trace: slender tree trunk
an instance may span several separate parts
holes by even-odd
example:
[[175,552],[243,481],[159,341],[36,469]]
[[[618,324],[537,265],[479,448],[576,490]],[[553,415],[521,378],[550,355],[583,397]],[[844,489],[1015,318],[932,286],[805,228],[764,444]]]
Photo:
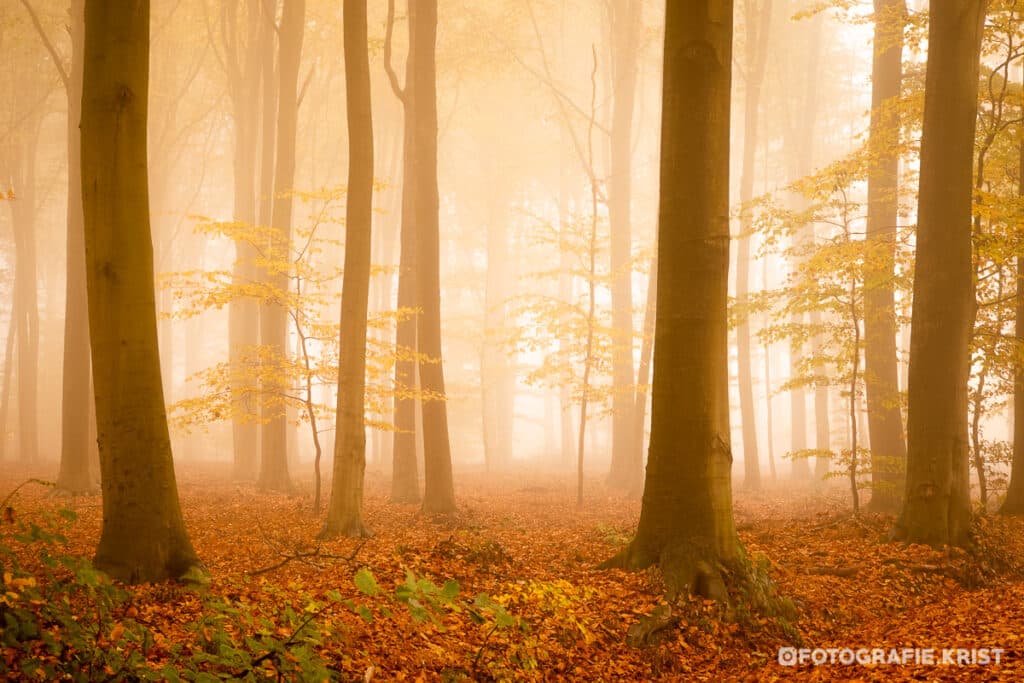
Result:
[[487,267],[485,288],[483,349],[481,355],[481,396],[486,468],[491,471],[504,469],[510,460],[513,437],[511,424],[514,406],[514,386],[510,387],[509,377],[514,378],[507,351],[503,346],[502,339],[505,326],[509,252],[507,204],[500,180],[496,171],[491,177],[494,184],[488,203],[487,240]]
[[90,327],[103,487],[103,521],[94,564],[120,581],[143,582],[195,576],[202,569],[187,534],[179,505],[160,374],[153,271],[153,247],[149,222],[146,135],[149,52],[149,3],[144,0],[126,0],[115,4],[100,0],[86,0],[82,116],[82,182]]
[[38,355],[39,326],[36,239],[36,164],[40,119],[33,116],[14,154],[13,165],[15,170],[14,185],[17,189],[17,199],[10,202],[15,249],[15,298],[18,302],[18,315],[12,319],[17,326],[17,345],[16,350],[18,389],[18,459],[29,464],[38,461]]
[[945,3],[933,3],[930,10],[924,117],[922,133],[916,264],[914,282],[909,382],[907,476],[903,509],[893,534],[897,539],[933,545],[967,544],[971,518],[967,445],[967,395],[969,368],[969,343],[975,303],[972,276],[971,216],[972,212],[972,178],[981,37],[986,5],[985,0],[953,0]]
[[371,236],[374,156],[370,74],[368,51],[366,0],[345,0],[343,7],[344,47],[349,154],[345,252],[340,328],[338,394],[332,492],[327,518],[321,536],[340,534],[351,536],[366,536],[368,532],[362,519],[363,488],[365,465],[365,361],[372,240]]
[[68,95],[68,198],[66,242],[67,246],[67,270],[64,331],[62,400],[62,435],[60,468],[57,480],[57,489],[73,493],[92,492],[97,487],[91,473],[89,458],[91,449],[89,440],[91,395],[90,386],[91,373],[88,326],[88,307],[86,289],[85,252],[83,225],[79,122],[81,114],[84,26],[84,0],[73,0],[71,7],[71,37],[72,51]]
[[437,119],[435,50],[437,23],[437,0],[421,0],[409,5],[411,80],[412,99],[414,115],[410,118],[415,142],[414,166],[417,231],[416,288],[421,311],[417,323],[418,350],[423,354],[418,367],[422,388],[433,398],[422,402],[425,488],[422,509],[429,513],[447,513],[455,510],[455,502],[443,367],[441,328],[439,202],[437,178]]
[[[643,473],[647,399],[649,395],[649,385],[651,374],[655,328],[658,260],[656,255],[652,258],[649,274],[643,328],[643,339],[641,347],[641,354],[638,368],[637,385],[633,416],[634,439],[633,450],[634,466],[639,472]],[[630,490],[630,495],[642,496],[643,479],[639,478]]]
[[875,0],[874,54],[872,68],[872,103],[869,148],[871,161],[868,171],[868,212],[867,239],[871,245],[870,269],[865,275],[865,381],[868,409],[868,428],[871,440],[872,495],[867,508],[874,512],[896,512],[902,491],[906,453],[898,383],[897,334],[893,280],[898,221],[899,123],[897,107],[902,78],[902,37],[906,14],[905,0]]
[[[1000,509],[1000,513],[1006,515],[1024,515],[1024,359],[1024,306],[1024,257],[1018,256],[1016,264],[1015,317],[1015,344],[1017,361],[1014,367],[1013,408],[1013,442],[1011,475],[1005,499]],[[1018,146],[1019,153],[1018,164],[1018,195],[1024,197],[1024,134],[1022,134]]]
[[[574,452],[572,427],[573,407],[570,382],[567,371],[563,371],[562,380],[559,387],[560,445],[560,454],[563,465],[568,469],[571,465]],[[566,149],[569,143],[564,122],[560,129],[560,175],[558,205],[560,238],[566,236],[570,230],[570,175]],[[559,246],[558,300],[567,307],[572,304],[573,294],[573,285],[571,271],[571,257],[568,250]],[[571,344],[568,317],[568,313],[562,313],[559,322],[559,352],[563,366],[567,368]]]
[[[744,0],[744,18],[747,36],[745,51],[744,141],[740,183],[740,206],[747,206],[753,197],[756,155],[758,142],[758,116],[772,10],[772,0],[761,0],[759,7],[753,0]],[[745,314],[736,329],[737,341],[738,383],[741,414],[744,467],[744,487],[751,490],[760,489],[761,481],[757,436],[757,419],[754,402],[750,323]],[[737,250],[736,299],[741,309],[745,308],[749,292],[749,277],[751,265],[750,217],[748,212],[743,211]]]
[[729,137],[732,25],[732,3],[728,0],[712,0],[706,3],[668,3],[666,14],[658,249],[659,261],[651,443],[641,515],[636,535],[628,547],[607,564],[638,568],[660,563],[670,593],[690,592],[726,602],[725,575],[740,580],[742,551],[732,517],[727,349],[728,345],[729,193]]
[[637,488],[642,474],[633,456],[635,393],[633,350],[632,249],[631,224],[632,177],[632,125],[635,100],[639,34],[641,25],[642,3],[638,0],[618,0],[609,4],[609,13],[612,53],[613,108],[610,147],[610,176],[608,190],[608,207],[611,238],[610,243],[612,330],[612,441],[609,485],[627,490]]
[[[260,65],[259,43],[262,17],[262,3],[258,0],[248,0],[246,4],[247,26],[244,63],[230,72],[234,125],[233,187],[234,193],[234,220],[250,225],[256,224],[256,156],[258,148],[258,130]],[[259,306],[257,301],[248,297],[234,299],[229,305],[229,359],[232,370],[232,393],[236,398],[232,416],[233,462],[233,475],[236,480],[250,481],[256,479],[258,468],[258,430],[256,410],[253,399],[257,392],[251,372],[242,365],[252,359],[251,349],[259,343]],[[235,260],[232,278],[237,287],[258,280],[255,248],[249,240],[235,240]]]
[[413,116],[414,80],[412,76],[412,61],[407,57],[405,73],[406,89],[399,88],[397,78],[390,64],[391,37],[394,23],[394,2],[389,0],[384,60],[394,92],[403,105],[403,152],[399,270],[397,292],[397,308],[403,313],[396,326],[396,357],[394,380],[394,412],[393,465],[391,501],[401,503],[417,503],[421,501],[419,485],[417,416],[418,412],[416,359],[417,345],[417,314],[412,313],[417,306],[417,213],[415,205],[416,195],[416,141]]
[[[279,258],[288,260],[290,252],[292,211],[291,193],[295,174],[295,146],[298,108],[297,85],[305,22],[305,0],[284,0],[280,31],[277,141],[274,180],[274,194],[271,222],[273,234],[270,250]],[[288,428],[286,410],[280,405],[263,425],[261,436],[261,459],[258,486],[263,489],[290,492],[292,485],[289,473],[287,440]],[[267,304],[260,311],[261,343],[273,354],[283,359],[289,354],[287,310],[283,304]],[[278,397],[289,389],[283,378],[267,381],[262,393]],[[269,276],[270,283],[281,292],[288,291],[288,274],[280,273]]]
[[13,297],[4,350],[3,381],[0,387],[0,461],[4,461],[7,442],[7,425],[9,414],[11,387],[13,383],[11,378],[16,374],[13,362],[13,353],[15,345],[17,328],[16,321],[18,302],[17,297]]
[[[810,68],[804,80],[804,91],[788,135],[795,180],[804,177],[813,171],[814,157],[814,138],[818,108],[817,93],[817,82],[820,71],[819,62],[821,50],[821,17],[817,16],[809,20],[809,52],[805,59]],[[808,450],[806,388],[796,386],[790,391],[791,407],[791,450],[797,452]],[[799,341],[793,341],[790,346],[790,376],[797,375],[805,353],[804,345]],[[793,460],[791,472],[794,479],[808,480],[811,475],[809,458],[799,457]],[[794,239],[798,243],[814,240],[814,226],[812,222],[800,227]],[[792,321],[793,325],[816,324],[821,318],[813,313],[806,317],[802,314],[793,315]],[[813,358],[820,345],[820,339],[814,337],[811,341],[811,353]],[[821,408],[820,398],[815,391],[815,412],[817,429],[817,417]]]

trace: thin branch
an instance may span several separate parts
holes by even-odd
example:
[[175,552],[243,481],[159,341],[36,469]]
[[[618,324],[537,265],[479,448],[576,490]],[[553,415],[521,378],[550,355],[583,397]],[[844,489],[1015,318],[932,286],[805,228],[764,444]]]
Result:
[[394,70],[391,62],[392,50],[392,39],[394,20],[394,0],[388,0],[386,28],[383,52],[384,67],[392,89],[395,95],[404,105],[408,105],[407,91],[401,87],[397,75]]
[[21,0],[22,4],[30,15],[31,20],[43,43],[50,55],[53,61],[67,93],[70,97],[70,80],[61,58],[46,33],[40,21],[36,12],[27,0]]

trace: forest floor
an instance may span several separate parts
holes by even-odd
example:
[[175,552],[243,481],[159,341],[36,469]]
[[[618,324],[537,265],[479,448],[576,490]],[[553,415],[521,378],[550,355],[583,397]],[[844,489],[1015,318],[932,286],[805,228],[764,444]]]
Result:
[[[570,479],[538,471],[491,483],[480,473],[460,476],[457,494],[461,511],[453,518],[433,519],[422,516],[415,505],[388,504],[386,479],[369,471],[364,518],[375,535],[365,543],[351,538],[317,542],[320,524],[305,486],[294,496],[258,492],[250,485],[230,484],[227,465],[179,465],[182,506],[195,545],[213,580],[204,590],[158,584],[135,587],[128,602],[114,608],[111,630],[96,637],[117,647],[123,619],[143,623],[155,636],[144,654],[157,668],[175,654],[209,650],[217,622],[203,619],[214,600],[278,622],[278,642],[287,646],[304,641],[344,680],[847,680],[1024,680],[1024,520],[987,517],[977,524],[981,558],[885,542],[892,519],[868,514],[853,519],[842,490],[736,492],[738,532],[751,558],[763,554],[770,562],[770,576],[780,594],[792,600],[797,612],[791,624],[756,614],[729,621],[710,601],[684,600],[673,607],[682,618],[656,645],[637,649],[626,644],[627,629],[664,600],[658,573],[594,569],[628,541],[641,505],[591,481],[583,510],[576,507]],[[102,521],[100,498],[55,498],[42,486],[25,486],[8,502],[0,542],[9,542],[14,521],[42,520],[47,513],[67,506],[78,514],[67,530],[68,553],[91,557]],[[937,664],[839,664],[783,666],[777,662],[780,647],[876,649],[933,649]],[[941,664],[945,648],[1001,648],[1000,664]],[[409,608],[396,599],[395,587],[407,581],[407,570],[439,587],[457,580],[459,595],[420,588]],[[5,465],[0,475],[0,500],[20,482],[41,471]],[[317,639],[294,633],[308,605],[315,604]],[[354,579],[361,568],[369,568],[382,590],[372,597],[373,587]],[[0,669],[17,666],[15,649],[7,648]],[[255,672],[271,676],[275,658],[265,657]],[[436,616],[419,623],[412,618],[420,606]],[[471,605],[480,592],[490,597]]]

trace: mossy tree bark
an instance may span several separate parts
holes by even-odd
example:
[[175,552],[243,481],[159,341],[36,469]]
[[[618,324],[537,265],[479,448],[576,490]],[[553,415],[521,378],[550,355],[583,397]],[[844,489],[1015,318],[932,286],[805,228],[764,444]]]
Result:
[[909,379],[907,477],[902,512],[893,533],[896,539],[932,545],[967,545],[970,517],[967,425],[967,394],[970,359],[969,346],[975,302],[972,274],[972,180],[980,49],[987,0],[951,0],[930,5],[924,115],[922,132],[916,263],[914,280]]
[[729,258],[729,138],[733,11],[731,0],[714,0],[704,3],[668,3],[666,15],[658,250],[659,261],[655,337],[651,442],[640,521],[635,537],[624,551],[605,565],[638,568],[660,563],[670,592],[689,592],[725,601],[727,597],[722,567],[738,567],[743,554],[732,517],[727,351],[728,338],[727,303]]
[[365,363],[370,275],[374,153],[367,29],[366,0],[345,0],[343,6],[344,49],[349,153],[349,174],[346,214],[346,234],[340,328],[340,355],[332,488],[328,514],[321,536],[328,537],[339,534],[354,536],[368,536],[362,516],[364,474],[366,461],[365,410]]
[[85,7],[85,36],[81,136],[82,190],[90,332],[103,495],[103,523],[94,564],[119,580],[142,582],[180,578],[202,569],[186,530],[179,505],[159,367],[153,264],[153,247],[150,229],[147,163],[147,116],[149,49],[149,1],[127,0],[117,3],[87,0]]
[[872,103],[869,146],[867,239],[876,244],[865,277],[865,380],[871,453],[872,491],[868,509],[875,512],[894,512],[898,510],[903,484],[902,470],[906,457],[898,382],[895,305],[893,281],[898,219],[899,119],[897,104],[901,89],[903,30],[906,19],[906,0],[875,0],[872,75]]

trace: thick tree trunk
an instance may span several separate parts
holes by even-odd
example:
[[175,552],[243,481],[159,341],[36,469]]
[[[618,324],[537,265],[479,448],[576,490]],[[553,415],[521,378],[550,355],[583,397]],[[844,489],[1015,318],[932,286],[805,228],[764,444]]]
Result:
[[922,137],[916,262],[914,281],[909,381],[907,475],[903,509],[893,534],[901,540],[935,545],[967,543],[971,518],[967,444],[967,396],[969,368],[969,341],[975,303],[972,276],[972,244],[971,239],[972,179],[980,50],[986,0],[952,0],[930,6],[924,118]]
[[[758,116],[770,25],[772,4],[771,0],[761,0],[759,8],[753,0],[744,0],[744,16],[747,38],[745,50],[745,83],[743,152],[740,182],[740,206],[745,206],[753,199],[756,154],[758,142]],[[757,436],[757,420],[754,401],[750,324],[745,314],[736,329],[737,345],[738,380],[743,446],[744,470],[744,487],[751,490],[760,489],[761,481]],[[748,297],[751,262],[750,217],[748,212],[743,211],[737,247],[736,300],[741,309],[745,306]]]
[[67,267],[64,332],[61,424],[62,434],[60,467],[56,483],[58,490],[74,494],[92,492],[97,488],[90,468],[90,406],[92,399],[90,388],[91,375],[86,284],[84,231],[83,222],[79,123],[81,114],[84,26],[84,6],[82,0],[74,0],[71,4],[71,36],[72,52],[67,92],[68,106],[67,132],[68,172],[68,203],[66,223]]
[[897,332],[893,281],[898,219],[899,125],[897,106],[902,80],[902,37],[906,14],[905,0],[875,0],[874,54],[872,68],[872,103],[869,146],[867,239],[872,245],[870,269],[865,275],[865,379],[871,452],[872,491],[868,509],[874,512],[894,512],[898,510],[902,491],[906,453],[898,383]]
[[[271,226],[274,232],[270,248],[277,258],[288,260],[290,254],[292,203],[291,193],[295,174],[295,146],[298,108],[297,83],[304,31],[305,0],[284,0],[280,31],[277,144]],[[261,428],[261,459],[258,485],[261,489],[291,492],[292,485],[289,473],[287,440],[288,424],[285,407],[279,406]],[[260,312],[261,344],[274,355],[284,358],[289,354],[288,335],[288,310],[283,304],[266,304]],[[283,377],[268,381],[262,392],[266,395],[279,396],[289,390]],[[282,292],[287,291],[289,284],[287,273],[277,273],[268,277],[274,287]]]
[[670,593],[689,592],[726,601],[723,566],[737,577],[742,550],[732,517],[727,350],[728,341],[729,195],[729,142],[732,16],[730,0],[713,0],[706,3],[668,3],[666,15],[658,253],[659,259],[651,444],[642,509],[636,536],[627,548],[608,564],[638,568],[660,563]]
[[365,409],[365,363],[370,273],[374,154],[367,30],[366,0],[345,0],[343,7],[344,48],[349,156],[345,251],[340,325],[338,392],[332,492],[326,521],[320,536],[324,537],[340,534],[365,537],[368,533],[362,518],[363,489],[366,458]]
[[[229,75],[232,80],[229,88],[235,128],[233,162],[234,220],[250,225],[256,224],[256,155],[258,148],[258,130],[260,65],[259,44],[263,3],[256,0],[246,2],[247,26],[244,63],[239,67],[235,61]],[[229,305],[229,359],[232,369],[232,393],[237,397],[232,416],[233,475],[236,480],[249,481],[256,479],[258,468],[258,428],[253,398],[257,393],[251,373],[242,367],[244,359],[252,357],[247,352],[259,343],[259,304],[251,297],[233,299]],[[248,240],[235,240],[235,260],[232,277],[235,286],[257,281],[256,250]],[[235,59],[237,55],[229,55],[229,59]]]
[[437,119],[435,50],[437,23],[437,0],[421,0],[409,5],[411,80],[412,99],[414,115],[407,121],[413,126],[414,147],[415,204],[417,227],[416,286],[421,313],[417,322],[418,351],[423,354],[418,367],[422,389],[433,398],[422,403],[424,459],[424,488],[423,511],[430,513],[447,513],[455,510],[455,503],[443,367],[441,327],[439,204],[437,177]]
[[637,488],[642,475],[633,456],[634,428],[632,414],[635,407],[635,385],[633,353],[632,248],[631,225],[632,175],[632,126],[635,98],[642,5],[641,0],[620,0],[609,4],[609,14],[612,50],[613,106],[610,147],[610,176],[608,188],[608,205],[610,229],[610,246],[612,329],[612,377],[613,381],[611,465],[608,480],[611,486],[627,490]]
[[144,0],[127,0],[114,4],[101,0],[87,0],[81,131],[82,149],[81,162],[90,330],[103,486],[103,522],[94,564],[118,580],[141,582],[193,576],[202,569],[187,534],[179,505],[159,367],[153,268],[153,247],[149,221],[146,135],[149,51],[149,3]]

